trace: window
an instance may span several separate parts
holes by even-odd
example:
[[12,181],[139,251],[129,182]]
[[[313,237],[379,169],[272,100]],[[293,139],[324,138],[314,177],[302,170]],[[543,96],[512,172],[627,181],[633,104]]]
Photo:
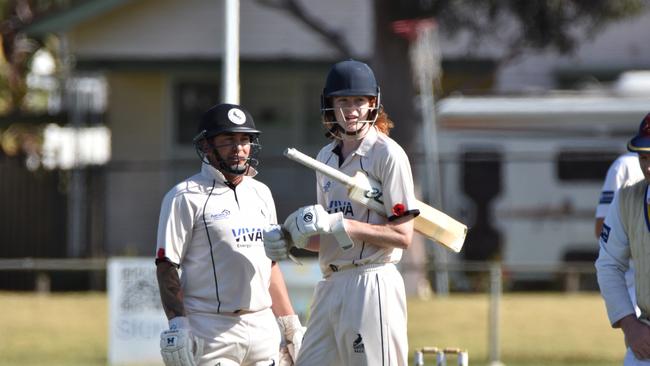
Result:
[[558,153],[556,159],[556,170],[559,181],[603,181],[606,175],[608,169],[612,162],[618,157],[619,153],[615,152],[595,151],[564,151]]
[[197,132],[197,127],[202,114],[212,106],[218,103],[220,94],[219,88],[219,82],[179,82],[174,86],[173,99],[174,106],[175,140],[177,144],[184,145],[191,144],[193,138]]

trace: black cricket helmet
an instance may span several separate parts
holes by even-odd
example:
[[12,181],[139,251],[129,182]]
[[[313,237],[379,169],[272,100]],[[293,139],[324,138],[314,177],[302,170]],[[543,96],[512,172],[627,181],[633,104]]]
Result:
[[[203,114],[199,123],[198,129],[198,133],[193,140],[194,147],[202,162],[206,164],[211,164],[206,153],[212,151],[217,161],[212,164],[217,169],[233,174],[245,174],[248,170],[248,166],[256,166],[258,163],[257,156],[261,147],[259,143],[259,135],[262,133],[256,127],[251,114],[240,105],[222,103],[212,107]],[[251,147],[249,156],[244,167],[240,168],[230,166],[220,155],[211,141],[214,136],[230,133],[244,133],[250,135]]]
[[323,122],[331,135],[335,136],[343,130],[337,125],[332,102],[332,97],[343,96],[366,96],[375,98],[375,106],[370,110],[367,123],[375,124],[380,108],[380,90],[373,72],[371,68],[366,64],[362,62],[350,59],[334,64],[329,71],[321,97],[321,113]]

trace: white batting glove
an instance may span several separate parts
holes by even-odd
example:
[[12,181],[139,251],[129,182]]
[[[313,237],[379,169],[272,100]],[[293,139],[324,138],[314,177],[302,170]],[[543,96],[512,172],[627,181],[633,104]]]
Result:
[[286,346],[288,352],[293,362],[295,362],[299,353],[302,343],[303,336],[307,328],[302,326],[297,315],[287,315],[278,317],[277,319],[282,336],[281,351],[280,349],[281,360],[284,356],[286,360],[286,356],[283,352],[283,348]]
[[280,348],[278,360],[278,366],[294,366],[294,361],[286,346],[281,346]]
[[322,206],[317,204],[303,207],[290,214],[285,221],[283,226],[289,232],[296,247],[303,248],[307,245],[310,237],[319,234],[330,234],[334,235],[339,245],[342,249],[347,250],[353,247],[354,243],[345,230],[343,213],[339,212],[330,215]]
[[290,249],[293,244],[290,238],[285,237],[284,231],[280,225],[271,225],[263,229],[263,237],[264,247],[267,257],[276,262],[288,258]]
[[191,334],[188,318],[182,316],[173,318],[169,321],[170,329],[162,332],[160,338],[161,355],[166,366],[196,366],[203,352],[203,340]]

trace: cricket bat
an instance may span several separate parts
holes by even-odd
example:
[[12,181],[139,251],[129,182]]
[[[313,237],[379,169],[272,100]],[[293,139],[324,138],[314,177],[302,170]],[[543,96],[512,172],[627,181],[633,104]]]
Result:
[[[385,216],[385,209],[383,204],[380,200],[382,193],[380,184],[360,171],[352,177],[312,158],[293,148],[287,148],[284,153],[286,157],[323,174],[345,185],[348,189],[348,195],[350,199],[365,206],[381,215]],[[457,253],[461,251],[467,232],[467,226],[438,210],[421,201],[416,201],[420,214],[415,218],[414,227],[416,231],[449,249]]]

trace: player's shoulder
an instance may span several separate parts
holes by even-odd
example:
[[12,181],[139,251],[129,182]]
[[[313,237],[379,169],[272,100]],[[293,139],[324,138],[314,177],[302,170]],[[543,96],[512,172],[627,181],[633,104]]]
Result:
[[318,153],[316,157],[316,160],[323,161],[327,161],[332,154],[334,154],[334,150],[336,146],[337,142],[337,141],[334,140],[329,143],[321,148]]
[[252,177],[245,177],[246,181],[249,186],[257,191],[267,194],[271,195],[271,191],[269,187],[264,183]]
[[373,153],[381,155],[387,160],[398,159],[408,159],[405,150],[393,139],[387,135],[378,131],[376,140],[373,147]]
[[620,188],[620,190],[621,194],[625,195],[626,194],[631,194],[631,192],[639,191],[641,192],[645,192],[646,187],[648,184],[645,179],[643,179],[638,181],[624,186]]
[[628,168],[631,167],[636,167],[638,164],[638,154],[629,152],[620,156],[615,160],[614,165],[618,165],[619,166]]
[[186,195],[191,194],[195,194],[203,192],[205,190],[206,182],[205,178],[202,174],[198,173],[176,184],[167,192],[164,199],[167,200],[173,200]]

